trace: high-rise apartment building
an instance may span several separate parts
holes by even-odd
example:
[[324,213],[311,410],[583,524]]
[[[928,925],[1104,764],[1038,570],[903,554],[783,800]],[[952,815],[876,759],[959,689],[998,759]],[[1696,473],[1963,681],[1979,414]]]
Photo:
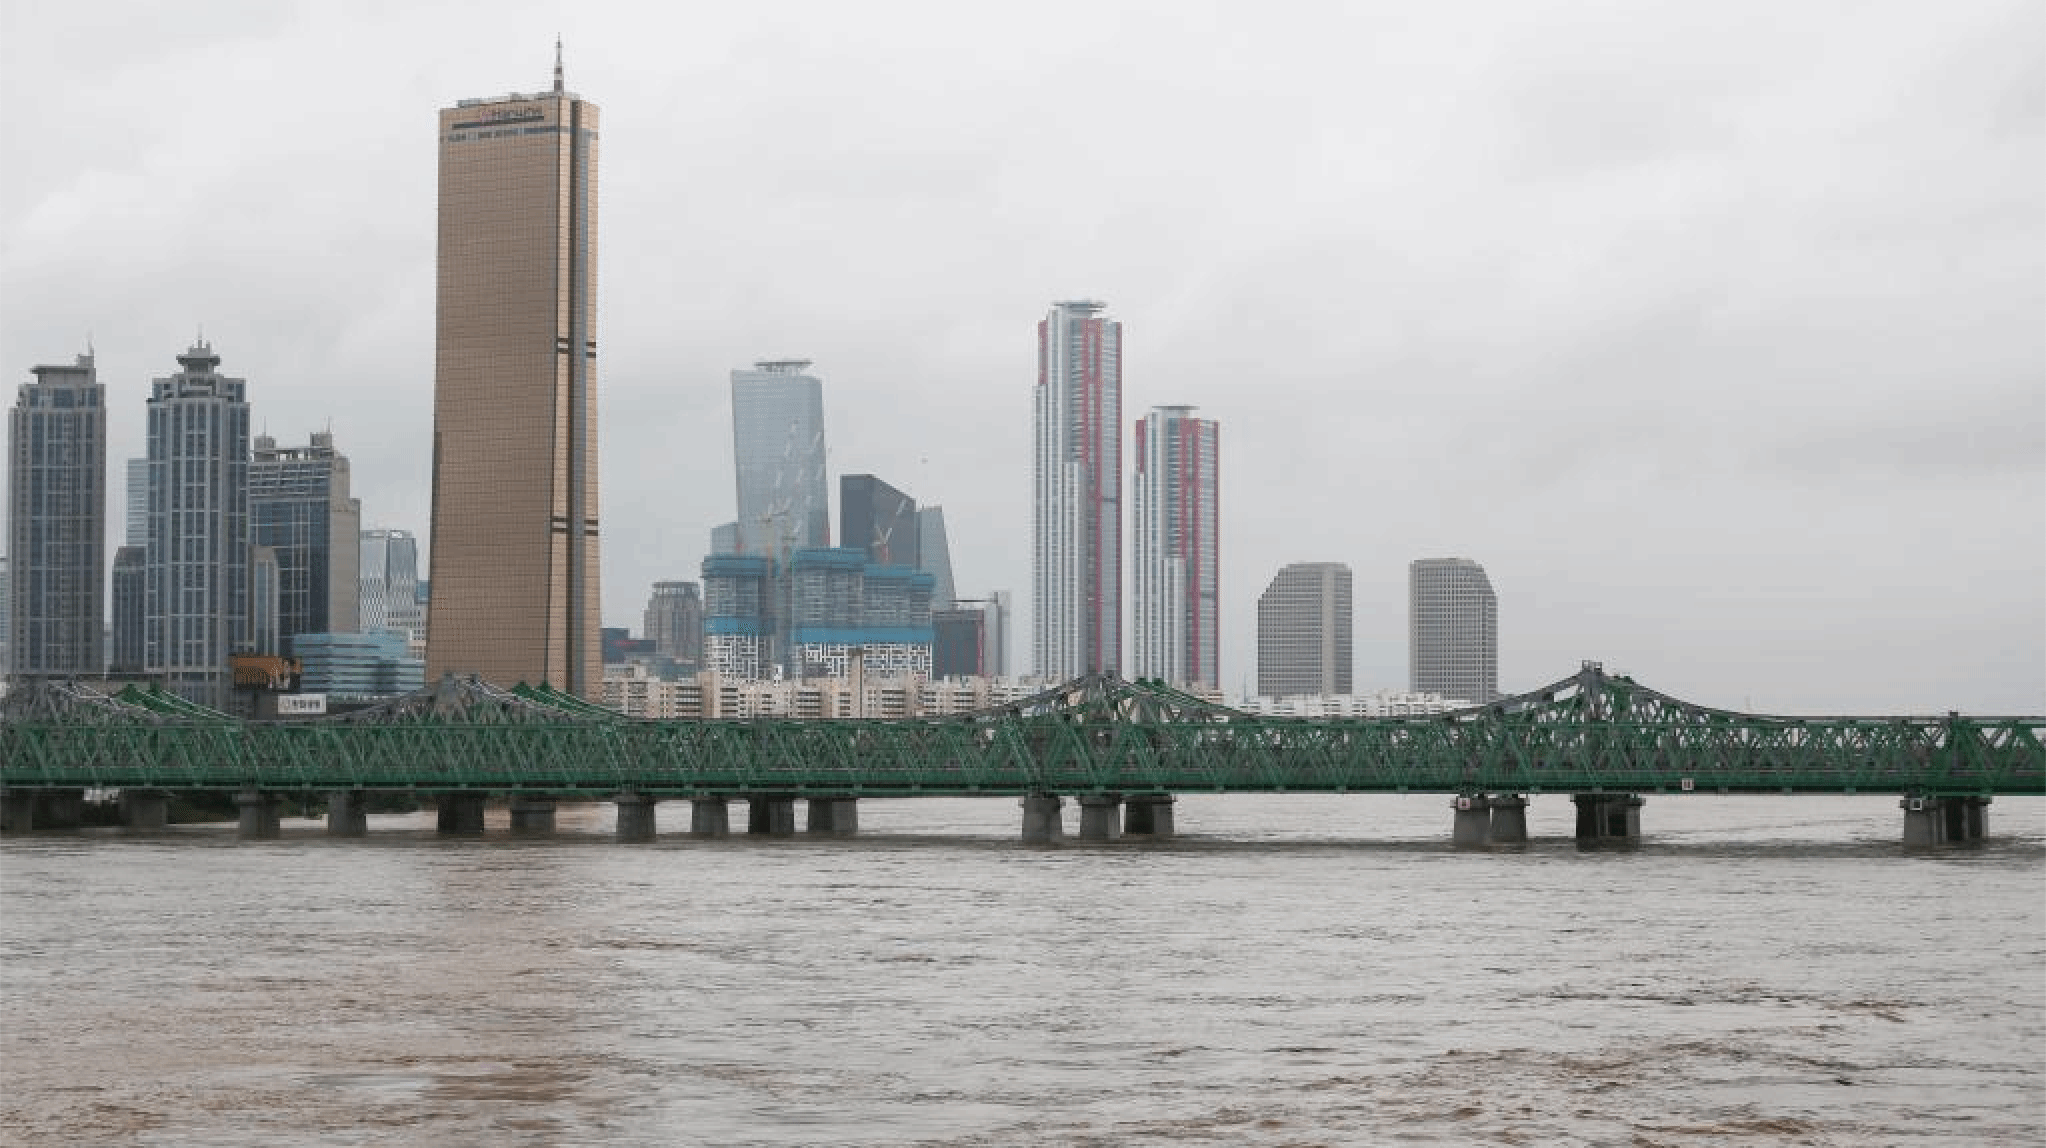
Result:
[[1191,406],[1154,407],[1134,428],[1132,638],[1132,675],[1212,688],[1219,688],[1219,604],[1218,423],[1193,416]]
[[71,366],[32,367],[35,382],[22,384],[9,418],[9,503],[7,555],[10,561],[9,655],[12,675],[22,678],[97,674],[103,669],[103,622],[106,599],[106,418],[104,394],[90,353]]
[[870,562],[921,567],[919,512],[915,499],[874,476],[864,474],[840,476],[840,546],[866,551]]
[[1339,695],[1352,693],[1353,653],[1352,572],[1342,563],[1320,562],[1289,564],[1276,574],[1258,601],[1258,694],[1269,697],[1300,695]]
[[149,532],[144,554],[144,668],[168,689],[202,705],[226,710],[231,689],[229,655],[248,647],[250,631],[250,555],[248,513],[249,412],[245,380],[219,375],[220,357],[202,340],[177,357],[179,373],[153,380],[147,411]]
[[693,581],[665,581],[655,583],[643,617],[643,635],[654,644],[655,656],[690,667],[700,667],[703,661],[704,629],[704,604],[698,583]]
[[360,502],[351,496],[349,460],[334,448],[331,432],[314,432],[305,447],[279,447],[268,434],[256,437],[249,467],[250,544],[272,548],[277,562],[277,633],[281,652],[290,653],[290,639],[301,633],[353,633],[359,629]]
[[428,677],[472,673],[502,685],[542,680],[593,701],[601,696],[596,300],[598,109],[564,87],[558,57],[552,91],[460,102],[439,112],[439,202],[434,455]]
[[1121,323],[1105,317],[1105,304],[1088,301],[1056,303],[1038,326],[1038,374],[1034,397],[1032,581],[1033,671],[1043,678],[1064,679],[1095,672],[1120,673],[1122,660],[1121,537]]
[[1499,697],[1497,662],[1497,597],[1481,564],[1464,558],[1417,559],[1410,564],[1410,689],[1484,704]]
[[821,380],[808,373],[809,360],[758,361],[753,368],[733,370],[731,376],[739,545],[737,552],[785,559],[796,549],[830,546],[830,530]]
[[11,674],[12,608],[12,581],[9,560],[5,555],[0,555],[0,684]]

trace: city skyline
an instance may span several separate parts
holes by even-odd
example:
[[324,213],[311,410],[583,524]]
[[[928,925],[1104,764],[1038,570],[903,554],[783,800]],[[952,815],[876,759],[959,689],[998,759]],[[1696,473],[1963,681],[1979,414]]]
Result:
[[[2041,305],[2038,122],[2022,99],[2041,16],[2021,6],[1940,14],[1874,5],[1843,26],[1787,12],[1767,45],[1735,34],[1705,7],[1584,16],[1588,37],[1557,40],[1536,5],[1489,24],[1480,72],[1435,52],[1447,30],[1432,14],[1365,36],[1375,67],[1274,68],[1284,28],[1229,37],[1245,71],[1154,103],[1107,82],[1219,44],[1201,25],[1130,44],[1101,29],[1055,47],[1016,25],[991,69],[849,73],[835,46],[803,46],[812,73],[880,104],[879,115],[808,125],[799,88],[767,88],[719,59],[748,35],[744,16],[718,13],[692,41],[691,69],[658,68],[595,14],[566,29],[572,64],[601,83],[629,157],[607,147],[606,232],[635,238],[606,259],[606,484],[665,492],[606,521],[607,623],[630,624],[650,582],[689,572],[717,512],[691,492],[726,474],[721,384],[728,365],[794,347],[830,363],[835,395],[832,472],[875,472],[947,510],[961,586],[1011,586],[1027,627],[1027,558],[980,525],[1027,515],[1028,431],[1016,406],[1017,327],[1053,299],[1098,293],[1131,328],[1128,409],[1183,400],[1227,421],[1232,509],[1224,574],[1225,686],[1242,684],[1253,595],[1277,560],[1338,556],[1357,572],[1359,686],[1405,677],[1404,562],[1421,553],[1481,555],[1515,621],[1501,688],[1536,685],[1590,656],[1695,698],[1782,712],[2039,710],[2042,672]],[[0,338],[15,373],[94,340],[109,393],[111,458],[139,454],[139,388],[202,320],[259,388],[258,421],[282,429],[335,423],[352,452],[367,524],[426,530],[432,218],[432,162],[419,111],[541,69],[551,45],[512,25],[481,31],[452,56],[422,53],[443,13],[409,11],[389,29],[322,25],[315,55],[294,15],[226,37],[204,9],[152,31],[150,59],[183,45],[280,100],[225,104],[226,89],[141,97],[141,57],[95,38],[94,100],[6,129],[39,178],[10,190],[5,277],[38,289],[11,296]],[[1105,173],[1094,196],[1046,191],[1053,150],[1002,69],[1031,60],[1071,78],[1058,97],[1123,130],[1116,147],[1063,135]],[[1260,160],[1193,187],[1173,161],[1219,139]],[[1624,45],[1645,65],[1620,77],[1624,99],[1576,103],[1582,76]],[[10,12],[12,43],[67,43],[68,13]],[[367,86],[338,63],[367,43],[399,82]],[[653,141],[688,140],[707,179],[680,179]],[[10,57],[7,90],[24,99],[42,82],[38,60]],[[965,135],[944,119],[955,113],[1004,128]],[[947,101],[905,99],[924,83],[945,85]],[[152,171],[198,146],[210,162]],[[1871,546],[1901,528],[1923,545]],[[259,58],[293,79],[236,70]],[[1791,67],[1825,45],[1822,72]]]

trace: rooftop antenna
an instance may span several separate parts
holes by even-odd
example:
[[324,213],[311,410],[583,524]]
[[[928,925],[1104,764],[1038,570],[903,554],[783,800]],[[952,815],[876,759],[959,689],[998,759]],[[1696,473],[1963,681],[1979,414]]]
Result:
[[556,94],[564,93],[564,74],[562,52],[562,41],[557,35],[556,50],[556,58],[554,66],[554,82],[553,89]]

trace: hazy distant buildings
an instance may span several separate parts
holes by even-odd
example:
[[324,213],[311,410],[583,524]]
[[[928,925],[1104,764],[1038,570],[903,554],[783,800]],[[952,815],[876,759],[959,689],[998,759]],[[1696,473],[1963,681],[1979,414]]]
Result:
[[290,640],[300,633],[353,633],[359,629],[360,502],[351,496],[349,461],[334,448],[331,432],[314,432],[304,447],[281,447],[267,434],[255,438],[249,469],[250,544],[274,550],[277,564],[277,650],[265,650],[259,640],[257,652],[290,652]]
[[97,381],[92,355],[79,355],[74,366],[34,366],[35,382],[22,384],[10,414],[8,456],[9,660],[16,677],[99,674],[103,667],[103,622],[105,606],[106,420],[103,385]]
[[1482,565],[1464,558],[1421,559],[1410,563],[1410,691],[1434,693],[1484,704],[1498,697],[1496,596]]
[[1352,572],[1342,563],[1321,562],[1289,564],[1277,573],[1258,600],[1258,694],[1269,698],[1297,695],[1344,695],[1352,693],[1353,643]]
[[1041,678],[1062,679],[1095,672],[1121,672],[1121,588],[1121,323],[1105,317],[1102,302],[1077,301],[1057,303],[1038,326],[1038,376],[1035,390],[1032,521],[1033,669]]
[[230,699],[229,655],[248,646],[250,633],[248,488],[249,418],[245,380],[219,375],[220,357],[202,340],[176,359],[182,368],[175,374],[153,380],[147,411],[149,527],[144,557],[144,671],[161,678],[166,688],[200,704],[225,710]]
[[1133,499],[1132,675],[1212,688],[1219,687],[1219,604],[1218,423],[1192,416],[1190,406],[1160,406],[1135,425]]
[[933,604],[939,608],[949,607],[955,600],[955,585],[945,518],[942,506],[929,506],[917,509],[916,531],[918,538],[919,557],[916,565],[932,575],[934,581],[933,592]]
[[920,515],[915,499],[872,475],[843,475],[840,480],[840,545],[864,551],[872,563],[902,565],[921,568]]
[[691,581],[664,581],[655,583],[643,617],[643,635],[653,644],[655,656],[693,670],[702,665],[704,638],[704,604],[698,583]]
[[501,685],[543,681],[593,700],[601,695],[596,306],[598,109],[564,88],[558,61],[552,92],[463,101],[439,112],[439,207],[433,501],[428,674],[474,673]]
[[423,657],[426,638],[425,608],[418,571],[418,549],[416,537],[409,531],[397,529],[375,529],[360,531],[357,590],[358,611],[357,628],[364,633],[397,631],[405,633],[413,657]]
[[108,671],[120,675],[142,675],[146,665],[146,548],[142,545],[125,545],[118,548],[114,558],[110,581],[111,618]]
[[148,529],[149,461],[144,457],[126,459],[125,523],[123,546],[146,547]]
[[821,381],[808,373],[809,360],[775,360],[731,372],[739,545],[737,552],[783,558],[796,549],[830,546],[830,534]]
[[11,673],[12,581],[9,560],[5,555],[0,555],[0,688],[4,688],[5,681]]

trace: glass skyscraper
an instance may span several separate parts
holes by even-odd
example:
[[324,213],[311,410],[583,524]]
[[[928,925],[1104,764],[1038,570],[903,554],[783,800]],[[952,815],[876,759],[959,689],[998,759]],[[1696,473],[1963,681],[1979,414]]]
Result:
[[1410,689],[1483,704],[1498,698],[1497,600],[1484,568],[1475,561],[1459,558],[1414,560],[1410,565]]
[[147,415],[149,478],[149,532],[144,554],[144,669],[162,678],[166,688],[202,705],[224,710],[230,701],[229,655],[248,646],[250,562],[248,512],[249,413],[245,380],[219,375],[220,358],[203,340],[178,357],[179,373],[153,380]]
[[277,560],[277,632],[283,653],[291,653],[290,640],[297,634],[351,632],[358,630],[360,503],[350,495],[349,460],[334,449],[331,432],[315,432],[306,447],[280,447],[267,435],[256,437],[249,469],[249,514],[252,545],[271,547]]
[[1064,679],[1095,672],[1120,673],[1122,660],[1121,535],[1121,324],[1104,316],[1105,303],[1077,301],[1056,303],[1038,327],[1038,369],[1034,400],[1032,579],[1033,666],[1040,678]]
[[808,374],[809,360],[774,360],[731,372],[739,553],[786,559],[794,550],[830,546],[830,532],[821,380]]
[[501,685],[543,681],[596,702],[601,696],[596,304],[598,108],[565,89],[558,58],[552,91],[461,102],[440,112],[434,458],[428,675],[475,674]]
[[11,672],[18,677],[65,677],[100,673],[103,668],[103,620],[106,601],[105,525],[106,505],[106,420],[103,385],[97,381],[93,358],[86,353],[71,366],[38,366],[31,369],[36,381],[21,385],[9,421],[9,490],[8,543],[10,608],[5,611]]
[[1132,639],[1132,674],[1175,683],[1219,687],[1219,602],[1218,423],[1193,416],[1188,406],[1156,407],[1134,427]]

